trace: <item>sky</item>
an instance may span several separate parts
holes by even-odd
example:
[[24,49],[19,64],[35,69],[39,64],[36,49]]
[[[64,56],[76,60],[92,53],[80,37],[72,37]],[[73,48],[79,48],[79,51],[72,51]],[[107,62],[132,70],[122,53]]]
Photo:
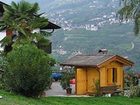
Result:
[[[32,3],[36,2],[40,4],[39,5],[41,5],[41,3],[44,1],[48,1],[46,0],[24,0]],[[1,1],[5,3],[10,4],[12,1],[17,2],[22,1],[20,0],[0,0]],[[41,7],[42,6],[40,6],[40,7]]]
[[[12,1],[17,2],[22,0],[0,0],[1,1],[7,3],[11,3]],[[33,0],[33,2],[38,2],[42,0],[40,0]],[[32,0],[25,0],[30,2]]]
[[[21,1],[19,0],[0,0],[1,1],[5,3],[9,3],[8,4],[12,2],[13,1],[18,2],[16,1]],[[28,1],[30,0],[26,0]]]

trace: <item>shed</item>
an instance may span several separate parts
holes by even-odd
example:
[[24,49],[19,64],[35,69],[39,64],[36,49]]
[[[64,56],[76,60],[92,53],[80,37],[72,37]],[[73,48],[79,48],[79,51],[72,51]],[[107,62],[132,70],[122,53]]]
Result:
[[118,55],[101,54],[97,54],[95,55],[77,55],[67,60],[60,65],[65,66],[70,66],[75,67],[75,77],[76,81],[75,92],[77,95],[82,95],[93,92],[92,93],[96,92],[96,88],[95,85],[96,81],[99,81],[99,86],[102,87],[107,86],[111,86],[115,85],[122,90],[124,87],[124,66],[133,66],[134,63],[131,61],[125,58]]

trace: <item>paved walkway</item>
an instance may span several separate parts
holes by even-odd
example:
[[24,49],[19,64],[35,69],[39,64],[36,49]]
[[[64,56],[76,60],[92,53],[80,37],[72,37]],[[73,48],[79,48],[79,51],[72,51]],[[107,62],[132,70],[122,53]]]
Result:
[[48,96],[60,96],[58,95],[62,96],[60,95],[66,95],[66,94],[65,90],[63,90],[60,84],[60,82],[53,82],[50,90],[45,91],[47,97]]
[[90,97],[86,95],[73,95],[75,94],[71,95],[67,95],[65,90],[63,90],[60,84],[60,82],[53,82],[50,90],[45,91],[45,95],[46,97],[49,96],[53,96],[66,97]]

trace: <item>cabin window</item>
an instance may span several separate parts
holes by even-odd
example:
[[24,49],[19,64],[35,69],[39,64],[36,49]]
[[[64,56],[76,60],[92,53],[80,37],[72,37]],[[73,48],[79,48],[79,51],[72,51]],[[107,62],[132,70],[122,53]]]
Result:
[[113,68],[112,71],[112,81],[113,83],[117,83],[117,68]]

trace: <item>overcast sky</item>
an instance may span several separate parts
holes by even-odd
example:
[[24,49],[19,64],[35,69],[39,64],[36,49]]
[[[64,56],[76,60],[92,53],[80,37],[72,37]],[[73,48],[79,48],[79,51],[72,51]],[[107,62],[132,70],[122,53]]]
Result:
[[[1,1],[7,3],[11,3],[12,1],[17,2],[22,0],[0,0]],[[38,2],[43,0],[24,0],[26,1],[33,2]]]
[[[16,1],[21,1],[19,0],[0,0],[1,1],[9,4],[10,3],[13,1],[18,2]],[[26,0],[28,1],[30,0]]]
[[[41,1],[43,3],[44,1],[46,1],[46,2],[50,0],[24,0],[32,3],[37,2],[37,3],[41,4]],[[1,1],[5,3],[7,3],[10,4],[12,1],[17,2],[21,1],[21,0],[0,0]],[[50,1],[51,1],[51,0]]]

